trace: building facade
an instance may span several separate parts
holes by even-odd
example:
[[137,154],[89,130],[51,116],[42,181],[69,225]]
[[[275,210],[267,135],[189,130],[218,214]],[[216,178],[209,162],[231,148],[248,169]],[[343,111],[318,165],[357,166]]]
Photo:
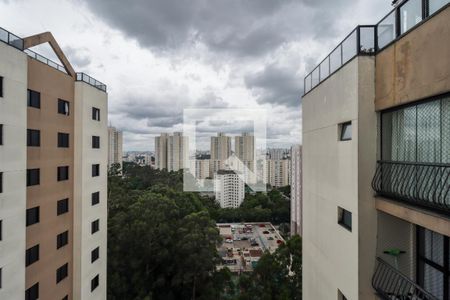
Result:
[[220,205],[221,208],[238,208],[244,200],[245,194],[245,183],[234,170],[218,170],[214,175],[214,188],[216,200]]
[[[76,73],[50,33],[44,33],[22,39],[0,28],[0,186],[0,299],[84,299],[106,299],[106,231],[107,121],[107,101],[106,86],[83,73]],[[64,66],[49,60],[28,49],[45,42],[49,43]],[[90,229],[93,221],[99,223],[98,230],[91,233]],[[91,204],[91,195],[95,194],[96,202]],[[93,147],[94,136],[99,147]],[[96,252],[95,260],[87,259]]]
[[218,133],[216,137],[211,137],[210,152],[211,157],[210,160],[210,177],[212,178],[217,171],[225,168],[224,163],[231,155],[231,138],[224,133]]
[[290,229],[291,235],[299,234],[301,237],[302,233],[302,222],[301,218],[302,204],[302,145],[296,145],[291,147],[291,198],[291,224]]
[[109,128],[108,126],[108,168],[112,166],[114,164],[119,164],[122,168],[123,162],[122,164],[123,152],[123,135],[122,131],[117,130],[115,127],[110,126]]
[[303,299],[450,299],[449,273],[450,201],[449,183],[450,119],[450,6],[447,1],[419,0],[404,0],[376,25],[358,26],[305,80],[305,93],[303,101]]
[[270,186],[275,187],[279,187],[288,186],[290,183],[290,166],[291,162],[290,159],[270,159],[266,161],[267,171],[267,182]]
[[235,150],[234,153],[250,171],[255,172],[255,139],[253,135],[249,133],[242,133],[242,136],[235,136],[235,140],[234,145]]
[[168,139],[169,135],[166,133],[161,133],[160,137],[155,137],[155,167],[160,170],[165,169],[167,170],[167,151]]
[[178,171],[184,168],[184,163],[188,157],[188,137],[184,136],[181,132],[176,132],[171,135],[163,132],[160,136],[155,138],[155,161],[156,168],[161,170],[165,169],[169,171]]

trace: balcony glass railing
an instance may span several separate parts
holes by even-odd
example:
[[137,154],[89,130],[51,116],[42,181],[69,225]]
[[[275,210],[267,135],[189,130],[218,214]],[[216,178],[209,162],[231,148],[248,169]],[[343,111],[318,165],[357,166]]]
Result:
[[96,88],[105,92],[107,91],[107,89],[106,85],[99,81],[84,73],[76,73],[76,81],[82,81]]
[[8,31],[2,28],[0,28],[0,41],[1,41],[10,45],[20,50],[23,50],[24,45],[23,43],[23,39],[22,39]]
[[396,299],[401,300],[405,299],[430,300],[439,300],[410,279],[395,268],[380,258],[377,258],[377,263],[374,274],[372,278],[372,286],[381,298],[387,300],[392,300]]
[[443,8],[449,5],[450,0],[405,0],[388,14],[376,25],[359,26],[354,30],[315,68],[304,79],[304,94],[306,94],[328,77],[341,68],[347,62],[358,55],[372,55],[386,47],[425,20]]
[[372,186],[378,195],[384,196],[391,199],[403,201],[414,205],[427,207],[441,211],[445,213],[450,213],[450,164],[438,163],[425,163],[407,162],[385,161],[378,161],[375,175],[372,182]]
[[66,74],[67,74],[65,67],[33,51],[29,49],[25,49],[24,51],[27,55],[36,60],[48,65],[49,66],[53,68]]

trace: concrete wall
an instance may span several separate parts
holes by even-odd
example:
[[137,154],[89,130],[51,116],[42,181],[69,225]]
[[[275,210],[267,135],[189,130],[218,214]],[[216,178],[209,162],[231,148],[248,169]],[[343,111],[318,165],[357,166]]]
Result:
[[[357,57],[303,98],[303,264],[303,299],[337,299],[338,289],[349,299],[375,299],[369,283],[375,259],[376,212],[369,182],[372,176],[376,158],[376,120],[373,103],[374,60],[370,57]],[[352,232],[337,223],[338,206],[352,212]],[[339,123],[352,121],[352,141],[339,141]],[[365,245],[366,240],[371,244]]]
[[[74,253],[74,299],[106,299],[106,288],[107,238],[107,173],[108,139],[107,121],[108,115],[107,94],[83,82],[75,82],[75,89],[75,189],[74,226],[75,230]],[[91,200],[91,193],[100,191],[100,203],[92,207]],[[100,258],[91,264],[91,253],[96,247],[100,247]],[[92,135],[100,136],[100,149],[92,149]],[[91,235],[91,222],[100,219],[100,230]],[[100,122],[92,119],[92,107],[100,108]],[[92,164],[100,164],[100,176],[92,178]],[[99,273],[99,285],[91,294],[91,280]]]
[[380,110],[450,91],[450,21],[450,5],[447,8],[399,40],[376,55],[376,109]]
[[25,287],[25,245],[26,177],[26,157],[27,77],[27,56],[23,53],[12,47],[0,42],[0,74],[3,78],[3,97],[0,97],[0,124],[3,124],[3,145],[0,145],[0,172],[3,172],[3,191],[0,195],[0,220],[2,220],[2,239],[0,243],[0,268],[2,268],[2,287],[0,291],[0,299],[23,299]]

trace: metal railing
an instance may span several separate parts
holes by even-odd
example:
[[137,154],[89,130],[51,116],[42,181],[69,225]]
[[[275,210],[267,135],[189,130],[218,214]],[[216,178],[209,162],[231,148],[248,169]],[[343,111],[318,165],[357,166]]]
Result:
[[36,60],[48,65],[49,66],[53,68],[66,74],[68,74],[64,66],[61,65],[29,49],[25,49],[24,51],[27,55]]
[[107,89],[106,85],[99,81],[84,73],[76,73],[76,81],[82,81],[96,88],[105,92],[107,91]]
[[23,39],[2,28],[0,28],[0,41],[1,41],[14,47],[20,50],[23,50],[24,46],[24,44]]
[[378,161],[376,171],[372,183],[373,189],[380,195],[396,200],[401,200],[416,205],[432,208],[446,213],[450,213],[450,164],[438,163],[424,163],[408,162],[386,161]]
[[[426,0],[405,0],[392,10],[375,25],[368,25],[358,26],[317,66],[304,78],[304,95],[311,91],[315,87],[338,70],[354,57],[360,55],[373,55],[385,48],[441,10],[450,5],[450,0],[442,0],[438,1]],[[362,32],[361,29],[368,30],[370,32]]]
[[372,286],[381,298],[387,300],[438,300],[438,298],[432,295],[399,271],[380,258],[377,258],[377,263],[374,274],[372,278]]

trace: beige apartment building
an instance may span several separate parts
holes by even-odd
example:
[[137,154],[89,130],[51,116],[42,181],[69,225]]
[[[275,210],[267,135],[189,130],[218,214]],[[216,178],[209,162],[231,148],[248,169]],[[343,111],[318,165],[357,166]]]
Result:
[[155,137],[155,161],[156,168],[161,170],[165,169],[169,171],[178,171],[184,168],[185,161],[187,161],[189,152],[188,151],[188,137],[184,136],[181,132],[176,132],[171,135],[167,133],[161,133],[160,137]]
[[119,164],[122,168],[123,162],[123,135],[122,131],[116,129],[115,127],[109,126],[108,129],[108,168],[112,166],[114,164]]
[[269,159],[266,161],[267,173],[267,183],[273,187],[279,187],[288,186],[290,183],[290,163],[291,163],[290,159]]
[[358,26],[305,79],[305,93],[303,101],[303,299],[450,299],[450,24],[450,6],[448,1],[430,0],[404,0],[397,3],[395,8],[376,25]]
[[235,136],[234,146],[235,150],[235,154],[238,159],[242,161],[243,165],[253,172],[255,171],[255,137],[250,133],[242,133],[241,136]]
[[[83,73],[76,73],[51,34],[47,32],[22,39],[0,27],[0,299],[106,299],[106,267],[107,207],[106,203],[107,169],[107,99],[106,86]],[[63,65],[50,60],[34,52],[30,48],[48,42]]]
[[225,168],[224,162],[231,156],[231,137],[226,135],[225,133],[218,133],[216,137],[211,137],[210,150],[210,177],[213,178],[215,173],[219,170],[221,170]]

